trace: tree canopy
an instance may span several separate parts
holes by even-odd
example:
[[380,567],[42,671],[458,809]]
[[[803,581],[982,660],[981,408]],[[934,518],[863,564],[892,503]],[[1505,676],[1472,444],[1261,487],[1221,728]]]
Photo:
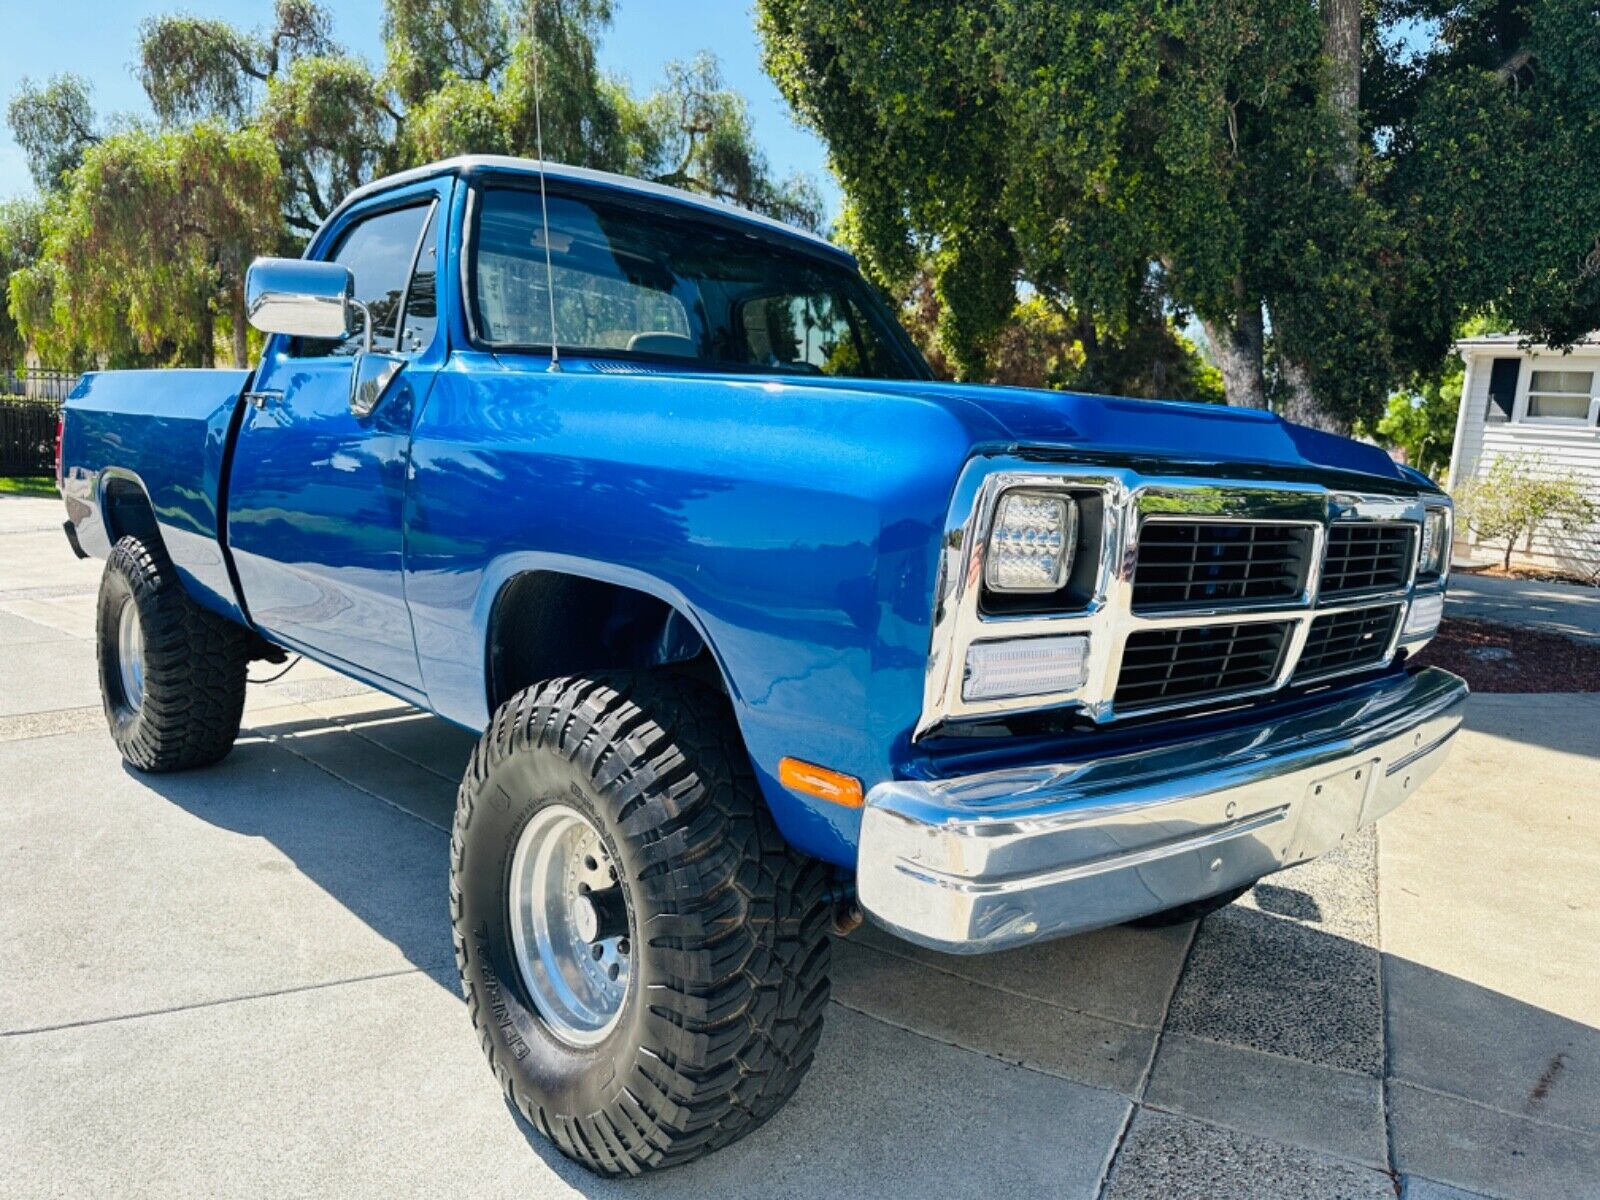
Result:
[[34,183],[43,192],[57,187],[64,175],[77,167],[86,148],[101,140],[93,108],[90,85],[83,78],[69,73],[57,76],[39,86],[24,78],[8,106],[7,119],[19,147],[26,156]]
[[[1560,346],[1600,326],[1600,26],[1586,0],[791,0],[757,0],[767,67],[798,116],[824,137],[847,200],[835,233],[856,248],[870,274],[902,300],[912,330],[949,374],[1155,394],[1214,396],[1218,378],[1229,402],[1274,407],[1335,429],[1375,421],[1398,381],[1436,373],[1453,331],[1487,309],[1532,338]],[[257,29],[178,13],[144,22],[135,59],[154,122],[96,115],[88,82],[70,75],[21,86],[6,110],[43,202],[0,214],[0,270],[8,299],[0,339],[54,341],[62,354],[198,354],[189,317],[150,306],[144,327],[71,320],[54,298],[76,278],[57,230],[113,199],[77,178],[105,145],[159,157],[176,137],[222,137],[257,170],[260,146],[270,149],[275,216],[255,249],[293,252],[352,187],[391,170],[461,152],[536,153],[538,118],[548,157],[676,184],[816,228],[823,213],[812,181],[777,178],[755,139],[747,107],[708,55],[672,65],[650,92],[601,70],[596,48],[612,20],[613,0],[384,0],[384,62],[374,67],[335,43],[328,9],[313,0],[277,0]],[[125,262],[137,227],[114,220],[95,226],[104,263]],[[231,270],[211,246],[209,314],[228,325]],[[231,205],[227,170],[199,207],[218,214]],[[1217,371],[1204,364],[1185,331],[1202,337]]]
[[[1404,266],[1394,324],[1403,347],[1424,360],[1447,342],[1460,317],[1492,305],[1497,319],[1537,341],[1563,346],[1600,327],[1600,74],[1600,23],[1592,4],[1569,0],[1504,0],[1449,4],[1433,0],[1383,0],[1378,35],[1368,40],[1367,71],[1374,84],[1363,103],[1363,118],[1374,158],[1375,192],[1394,215],[1397,251]],[[1384,43],[1382,32],[1408,23],[1439,31],[1428,46],[1416,53]]]
[[1445,3],[1440,0],[1389,0],[1364,8],[1347,0],[1018,0],[758,0],[768,68],[797,113],[827,141],[865,261],[893,286],[926,262],[943,305],[938,338],[961,374],[984,376],[1022,282],[1113,328],[1193,315],[1205,329],[1232,402],[1261,406],[1273,394],[1307,393],[1326,422],[1339,427],[1379,409],[1395,379],[1439,359],[1457,322],[1492,302],[1523,331],[1558,344],[1600,324],[1600,156],[1592,152],[1600,114],[1600,22],[1577,0]]
[[130,131],[110,136],[87,150],[65,189],[52,197],[42,216],[43,242],[38,262],[13,274],[9,284],[14,308],[45,351],[68,360],[84,345],[108,354],[166,355],[209,366],[214,358],[214,323],[219,312],[227,319],[236,365],[247,365],[243,292],[244,272],[258,248],[273,238],[278,227],[278,165],[270,143],[256,131],[230,131],[208,121],[166,132]]
[[0,202],[0,361],[13,362],[21,359],[26,347],[24,336],[6,301],[11,276],[33,265],[41,254],[43,237],[41,204],[28,198]]

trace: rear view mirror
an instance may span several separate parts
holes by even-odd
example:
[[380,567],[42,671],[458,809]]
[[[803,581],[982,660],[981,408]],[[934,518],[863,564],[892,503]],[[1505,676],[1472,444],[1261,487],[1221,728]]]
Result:
[[295,259],[259,258],[250,266],[246,280],[245,312],[251,325],[263,332],[315,339],[343,338],[350,333],[352,317],[359,307],[353,301],[354,279],[349,269],[338,264]]

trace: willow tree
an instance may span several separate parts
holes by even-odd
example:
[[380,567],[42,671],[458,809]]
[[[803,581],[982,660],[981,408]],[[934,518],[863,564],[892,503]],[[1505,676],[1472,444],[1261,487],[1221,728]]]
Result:
[[[259,28],[181,14],[153,18],[141,24],[137,71],[156,119],[156,130],[110,134],[128,122],[97,122],[85,82],[69,76],[22,88],[7,113],[47,201],[42,225],[52,232],[43,258],[17,237],[32,262],[6,261],[7,308],[43,351],[64,362],[91,353],[120,361],[210,361],[214,320],[230,325],[236,358],[245,352],[244,325],[237,317],[239,274],[250,253],[301,246],[350,190],[385,172],[459,153],[536,153],[538,114],[543,116],[545,151],[551,159],[658,179],[816,227],[822,218],[817,189],[804,179],[777,179],[757,144],[743,98],[727,87],[711,57],[670,67],[664,85],[643,98],[599,68],[597,46],[612,18],[609,0],[385,0],[385,65],[376,70],[335,43],[328,9],[311,0],[277,0]],[[179,179],[163,165],[180,153],[190,153],[187,208],[177,204]],[[141,262],[131,249],[165,244],[178,248]],[[150,207],[139,214],[128,197]]]
[[182,14],[152,18],[141,26],[139,76],[159,121],[170,126],[201,118],[265,133],[277,152],[283,179],[284,221],[293,240],[308,237],[349,190],[386,171],[461,153],[536,154],[541,116],[545,154],[556,161],[673,181],[759,210],[815,224],[821,219],[817,194],[801,180],[775,180],[754,138],[742,98],[724,86],[712,58],[670,68],[666,86],[643,99],[598,66],[598,45],[613,16],[610,0],[386,0],[383,25],[385,64],[377,71],[333,41],[329,11],[311,0],[277,0],[270,23],[254,29]]
[[27,162],[32,179],[39,190],[46,193],[58,186],[62,177],[77,166],[87,148],[101,141],[103,134],[97,122],[88,81],[72,73],[62,73],[38,85],[25,77],[7,105],[7,122]]
[[158,121],[170,128],[201,119],[234,129],[253,128],[267,135],[277,153],[282,177],[283,218],[293,239],[309,237],[350,189],[395,165],[399,114],[389,102],[386,86],[367,64],[343,51],[331,38],[331,13],[311,0],[276,0],[269,25],[254,30],[215,19],[178,14],[149,18],[140,25],[138,74]]
[[612,18],[613,5],[605,0],[529,0],[518,6],[487,0],[388,0],[385,24],[388,78],[406,109],[403,152],[408,161],[420,162],[473,151],[535,156],[542,122],[544,154],[553,161],[629,174],[697,192],[814,228],[821,223],[821,199],[814,184],[802,177],[777,178],[756,139],[745,98],[727,86],[715,57],[708,53],[666,65],[664,82],[645,96],[635,95],[627,81],[600,70],[597,49]]
[[21,361],[27,343],[10,309],[8,298],[10,280],[13,275],[30,267],[36,262],[43,247],[42,206],[38,201],[24,198],[0,202],[0,363],[12,364]]
[[64,356],[80,349],[112,357],[126,352],[130,339],[147,355],[163,351],[174,362],[213,364],[218,317],[227,323],[235,366],[249,365],[243,290],[244,271],[261,245],[271,241],[279,228],[278,194],[280,175],[272,145],[257,132],[228,130],[204,121],[186,129],[159,133],[133,131],[109,136],[86,152],[64,190],[51,197],[42,216],[42,248],[36,263],[14,274],[9,289],[23,335]]
[[497,0],[386,0],[384,31],[388,78],[410,115],[408,157],[419,161],[467,151],[535,154],[541,117],[545,152],[552,160],[599,169],[624,170],[637,155],[629,125],[636,120],[633,100],[624,82],[608,77],[598,66],[598,44],[613,17],[608,0],[528,0],[514,5]]

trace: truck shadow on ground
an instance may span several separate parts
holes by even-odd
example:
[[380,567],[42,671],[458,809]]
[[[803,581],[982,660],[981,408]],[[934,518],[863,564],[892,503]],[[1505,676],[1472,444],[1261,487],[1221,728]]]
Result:
[[1568,584],[1548,585],[1535,582],[1459,573],[1452,576],[1445,612],[1446,617],[1482,620],[1515,627],[1540,629],[1563,633],[1569,637],[1594,639],[1600,631],[1600,587],[1586,587]]
[[[1133,1100],[1160,1100],[1137,1118],[1122,1146],[1111,1195],[1140,1172],[1183,1171],[1142,1139],[1147,1125],[1192,1118],[1326,1150],[1323,1129],[1349,1125],[1363,1151],[1345,1150],[1364,1169],[1386,1165],[1497,1194],[1562,1194],[1559,1178],[1535,1187],[1546,1160],[1573,1169],[1600,1154],[1600,1030],[1418,963],[1381,955],[1370,941],[1348,934],[1343,909],[1371,904],[1372,880],[1353,873],[1350,895],[1305,884],[1300,869],[1259,884],[1252,900],[1209,918],[1196,933],[1113,931],[979,959],[931,955],[873,933],[835,955],[835,1000],[815,1067],[791,1104],[768,1127],[708,1160],[630,1185],[598,1180],[567,1162],[507,1104],[508,1113],[536,1155],[570,1186],[588,1196],[736,1194],[758,1178],[765,1196],[856,1194],[989,1195],[1004,1191],[1091,1193]],[[306,877],[448,991],[458,995],[447,905],[450,738],[435,719],[399,707],[362,717],[364,725],[262,720],[221,767],[187,776],[141,777],[142,782],[203,821],[272,844]],[[1261,1076],[1215,1072],[1200,1084],[1179,1078],[1166,1059],[1184,1041],[1333,1068],[1342,1086],[1324,1095],[1300,1081],[1281,1096],[1259,1094]],[[1128,1086],[1109,1086],[1097,1063],[1108,1053],[1077,1017],[1125,1030],[1142,1058]],[[1089,1002],[1071,984],[1092,945],[1096,975],[1161,981],[1119,1007],[1116,988],[1099,988]],[[998,1163],[970,1148],[992,1143],[997,1129],[1027,1150]],[[1586,736],[1578,732],[1563,747],[1580,754]],[[460,1036],[474,1038],[463,1012]]]

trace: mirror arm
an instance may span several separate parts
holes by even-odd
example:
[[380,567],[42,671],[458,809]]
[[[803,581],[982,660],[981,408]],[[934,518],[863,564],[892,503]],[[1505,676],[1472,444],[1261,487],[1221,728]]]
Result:
[[373,348],[373,324],[370,309],[365,303],[352,297],[348,297],[346,303],[360,313],[363,321],[363,353],[371,353]]

